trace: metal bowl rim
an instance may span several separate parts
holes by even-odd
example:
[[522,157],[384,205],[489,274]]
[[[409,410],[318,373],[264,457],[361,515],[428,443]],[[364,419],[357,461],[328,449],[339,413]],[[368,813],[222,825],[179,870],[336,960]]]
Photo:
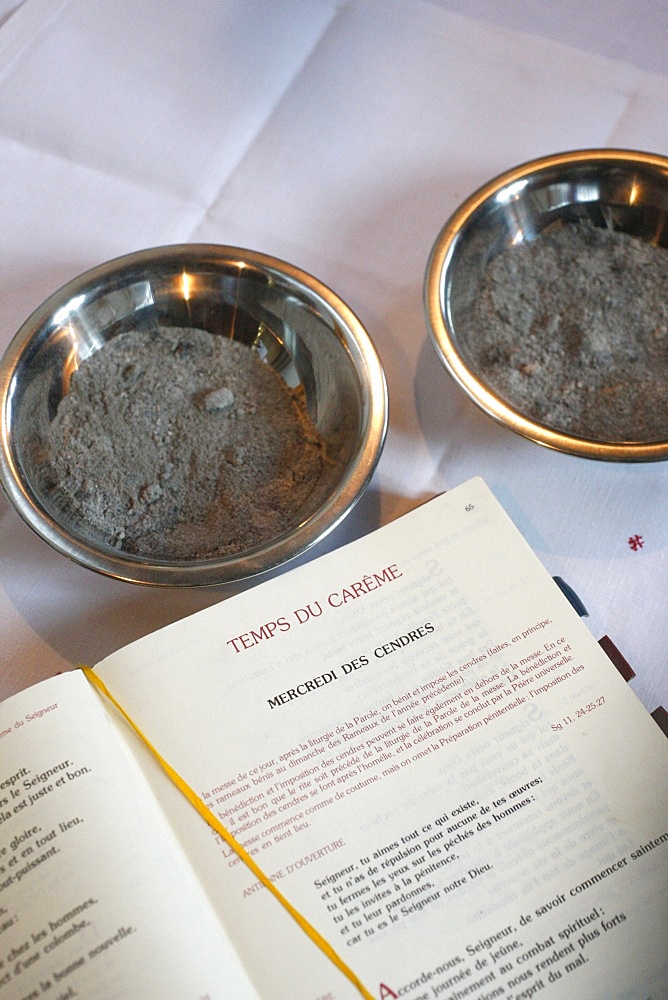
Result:
[[650,152],[618,148],[592,148],[560,152],[527,161],[497,175],[469,195],[450,216],[438,234],[429,256],[424,279],[423,298],[429,334],[440,359],[450,374],[476,405],[498,422],[524,437],[551,449],[586,458],[625,462],[659,461],[668,458],[668,441],[638,442],[609,442],[580,437],[555,430],[524,415],[484,383],[466,363],[460,354],[455,337],[451,332],[443,315],[442,304],[448,266],[464,228],[486,202],[504,188],[521,180],[536,178],[558,168],[585,164],[594,167],[618,163],[626,167],[641,165],[663,175],[668,186],[668,157]]
[[[387,431],[389,402],[386,376],[371,337],[355,313],[331,288],[305,270],[276,257],[233,245],[184,243],[158,246],[122,255],[82,272],[49,295],[22,324],[0,359],[0,484],[10,503],[28,526],[50,546],[77,563],[99,573],[126,582],[163,587],[202,587],[237,582],[271,571],[303,554],[324,538],[347,516],[364,492],[374,472],[383,449]],[[51,517],[24,484],[16,466],[7,414],[11,398],[14,373],[30,344],[60,303],[69,301],[82,291],[139,266],[150,266],[169,262],[249,265],[287,281],[304,299],[318,304],[335,321],[336,331],[349,355],[358,354],[352,361],[368,394],[368,420],[354,457],[352,470],[348,469],[328,500],[304,521],[272,541],[237,555],[197,561],[155,561],[100,549],[70,534],[63,526]]]

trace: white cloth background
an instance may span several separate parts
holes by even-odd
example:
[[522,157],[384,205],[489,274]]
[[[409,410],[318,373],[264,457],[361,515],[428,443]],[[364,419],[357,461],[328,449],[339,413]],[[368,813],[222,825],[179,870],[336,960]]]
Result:
[[[426,258],[441,226],[460,201],[491,176],[530,158],[570,148],[613,146],[668,151],[668,7],[660,0],[569,0],[556,5],[545,0],[195,0],[0,0],[0,352],[41,300],[74,275],[116,255],[165,243],[203,241],[241,245],[282,257],[316,275],[346,300],[367,326],[387,372],[391,403],[388,441],[371,486],[352,514],[309,558],[392,519],[418,502],[478,474],[484,477],[552,575],[562,575],[582,597],[596,638],[607,632],[638,672],[633,687],[649,709],[668,702],[668,629],[666,621],[668,538],[666,462],[642,465],[593,462],[548,451],[497,425],[471,404],[442,369],[428,338],[421,301]],[[79,662],[93,663],[120,645],[236,592],[234,587],[194,591],[141,588],[101,577],[63,559],[32,533],[0,494],[0,697]],[[636,534],[644,541],[635,552],[627,541]]]

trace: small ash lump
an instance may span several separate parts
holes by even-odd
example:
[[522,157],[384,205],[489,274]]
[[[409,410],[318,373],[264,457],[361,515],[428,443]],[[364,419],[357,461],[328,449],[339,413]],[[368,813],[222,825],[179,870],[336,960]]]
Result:
[[550,226],[535,241],[525,241],[499,254],[488,267],[478,297],[462,325],[462,342],[473,362],[490,386],[520,412],[558,431],[595,440],[616,441],[658,441],[668,439],[668,251],[622,233],[583,223],[569,223]]
[[162,328],[154,332],[133,331],[117,335],[87,359],[72,376],[70,391],[62,400],[49,430],[49,484],[60,504],[69,506],[113,547],[154,559],[183,560],[226,556],[260,544],[288,529],[312,490],[328,457],[326,446],[313,425],[300,393],[289,389],[277,373],[244,344],[196,329]]

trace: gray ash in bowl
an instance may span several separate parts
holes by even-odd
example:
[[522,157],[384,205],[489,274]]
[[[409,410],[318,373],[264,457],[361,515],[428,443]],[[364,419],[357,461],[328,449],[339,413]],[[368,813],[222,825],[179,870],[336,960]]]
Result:
[[471,361],[488,385],[521,413],[560,432],[601,441],[660,441],[668,439],[668,251],[620,232],[595,227],[588,223],[559,223],[545,230],[536,240],[522,242],[495,257],[485,272],[478,298],[461,322],[461,342]]
[[308,499],[328,458],[326,445],[314,427],[300,392],[292,389],[246,345],[196,329],[163,328],[151,333],[135,331],[119,334],[84,361],[72,377],[69,392],[62,398],[49,432],[49,490],[78,517],[115,548],[152,559],[185,560],[227,556],[262,544],[289,529]]

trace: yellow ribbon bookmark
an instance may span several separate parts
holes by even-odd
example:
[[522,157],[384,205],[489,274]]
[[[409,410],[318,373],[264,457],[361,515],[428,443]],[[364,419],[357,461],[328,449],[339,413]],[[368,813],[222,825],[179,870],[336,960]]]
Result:
[[113,704],[154,757],[171,780],[203,818],[239,857],[257,878],[274,896],[315,944],[356,988],[365,1000],[375,1000],[372,995],[327,941],[285,897],[259,867],[251,856],[223,825],[216,815],[211,811],[194,791],[160,754],[127,713],[92,669],[86,666],[80,666],[90,683]]

